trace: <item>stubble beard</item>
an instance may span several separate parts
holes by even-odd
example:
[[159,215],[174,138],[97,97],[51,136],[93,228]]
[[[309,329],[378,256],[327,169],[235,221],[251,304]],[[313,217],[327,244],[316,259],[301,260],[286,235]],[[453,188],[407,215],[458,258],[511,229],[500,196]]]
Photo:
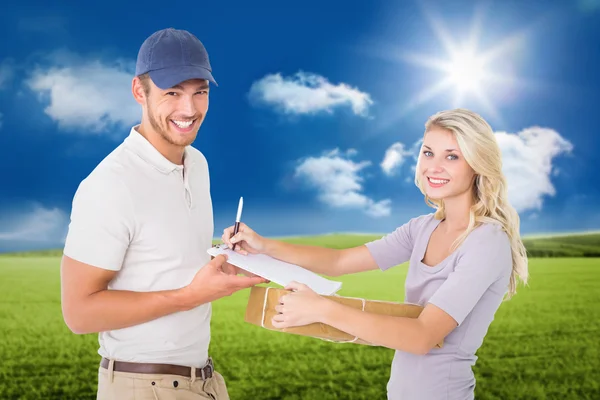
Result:
[[154,130],[156,132],[167,142],[172,145],[183,147],[190,145],[196,139],[197,132],[193,135],[191,135],[189,139],[178,142],[173,139],[168,133],[168,128],[169,122],[168,118],[165,122],[165,127],[161,126],[158,120],[154,116],[151,104],[148,98],[147,107],[148,117],[150,124]]

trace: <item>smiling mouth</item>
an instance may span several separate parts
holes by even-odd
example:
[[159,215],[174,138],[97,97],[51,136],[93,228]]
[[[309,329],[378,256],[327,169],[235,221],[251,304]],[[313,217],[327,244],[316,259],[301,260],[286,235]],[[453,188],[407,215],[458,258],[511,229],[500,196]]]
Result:
[[190,127],[196,120],[194,119],[195,120],[185,121],[175,120],[171,120],[175,125],[181,129],[186,129]]
[[450,181],[447,179],[439,179],[435,178],[427,177],[428,181],[433,184],[436,185],[443,185],[448,183]]

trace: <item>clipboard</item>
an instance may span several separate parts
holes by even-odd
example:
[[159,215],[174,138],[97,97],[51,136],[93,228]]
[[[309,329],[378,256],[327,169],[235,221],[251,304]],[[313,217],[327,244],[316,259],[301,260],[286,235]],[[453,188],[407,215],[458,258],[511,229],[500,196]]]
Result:
[[227,244],[219,244],[207,250],[208,254],[215,257],[224,253],[228,258],[227,262],[284,287],[293,281],[305,284],[317,293],[321,295],[333,295],[342,287],[342,282],[330,280],[319,275],[300,266],[282,261],[263,254],[254,254],[242,255],[228,248]]

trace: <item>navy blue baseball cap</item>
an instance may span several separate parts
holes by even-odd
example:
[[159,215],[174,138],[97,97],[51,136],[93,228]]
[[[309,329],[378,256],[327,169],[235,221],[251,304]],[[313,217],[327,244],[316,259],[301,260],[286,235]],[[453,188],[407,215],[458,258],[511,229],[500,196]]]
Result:
[[213,76],[208,54],[204,46],[199,39],[188,31],[171,28],[167,28],[154,33],[145,40],[139,50],[136,66],[136,76],[148,73],[156,86],[164,90],[190,79],[205,79],[217,85]]

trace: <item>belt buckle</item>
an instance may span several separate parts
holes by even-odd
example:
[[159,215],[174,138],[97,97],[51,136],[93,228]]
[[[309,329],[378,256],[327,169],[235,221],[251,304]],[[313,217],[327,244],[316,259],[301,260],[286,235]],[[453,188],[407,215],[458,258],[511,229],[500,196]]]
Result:
[[206,380],[207,378],[205,371],[205,367],[209,367],[210,373],[211,378],[212,376],[214,371],[214,367],[211,356],[209,357],[207,362],[205,366],[201,368],[201,376],[203,380]]

